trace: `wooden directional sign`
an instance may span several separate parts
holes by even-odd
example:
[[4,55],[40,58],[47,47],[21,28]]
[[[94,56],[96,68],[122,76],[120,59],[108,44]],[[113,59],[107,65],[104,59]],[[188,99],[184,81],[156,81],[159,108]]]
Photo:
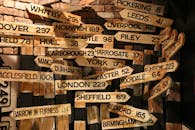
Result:
[[160,42],[162,42],[170,38],[172,29],[169,25],[168,27],[167,27],[162,30],[161,30],[159,35],[161,35],[162,36],[160,40]]
[[80,90],[80,91],[85,90],[101,90],[106,88],[108,84],[109,83],[99,80],[55,80],[55,90]]
[[75,60],[78,65],[81,66],[95,67],[99,67],[112,68],[117,68],[125,66],[125,61],[123,60],[112,59],[104,58],[91,58],[77,57],[79,58],[75,58],[77,59]]
[[80,25],[82,23],[81,20],[81,16],[80,16],[73,14],[61,11],[46,7],[40,5],[34,4],[33,5],[32,3],[28,5],[27,8],[30,13],[44,17],[56,20],[63,22],[65,22],[75,25]]
[[25,82],[43,82],[54,83],[54,79],[53,74],[52,72],[43,72],[37,71],[21,70],[14,70],[0,69],[0,80],[3,81],[8,81]]
[[127,128],[132,128],[141,127],[152,126],[156,123],[157,119],[157,118],[152,115],[150,115],[151,119],[147,122],[143,122],[137,121],[134,119],[129,118],[125,117],[120,117],[107,119],[103,119],[102,122],[102,130],[118,129]]
[[53,25],[54,27],[56,32],[68,33],[72,33],[85,34],[101,34],[103,30],[103,29],[100,25],[92,24],[83,24],[79,26],[75,25],[68,24],[64,23],[60,23],[54,22]]
[[170,88],[172,84],[172,80],[168,75],[167,77],[163,79],[155,86],[151,89],[150,96],[148,100],[150,100],[158,96]]
[[0,124],[0,130],[10,130],[9,128],[9,124],[10,125],[8,121],[1,121]]
[[14,22],[4,21],[0,21],[0,32],[7,33],[14,33],[21,34],[36,35],[50,36],[54,36],[55,35],[54,31],[54,27],[53,26],[43,25],[28,24],[19,22]]
[[6,107],[11,105],[11,83],[6,81],[0,81],[0,92],[1,90],[0,97],[0,107]]
[[142,2],[135,0],[114,0],[115,7],[116,6],[120,8],[123,8],[133,10],[147,13],[159,15],[163,15],[164,13],[165,7],[161,5],[158,5],[150,3]]
[[163,48],[162,52],[163,51],[170,47],[173,43],[177,41],[178,35],[178,31],[175,29],[173,29],[169,38],[168,40],[167,38],[167,42],[163,42],[162,45],[162,50]]
[[66,48],[83,48],[87,47],[88,43],[83,39],[78,39],[66,38],[54,37],[56,38],[48,37],[35,37],[34,46],[43,47],[51,47]]
[[150,14],[139,12],[137,11],[124,9],[124,11],[123,9],[120,13],[121,17],[126,19],[142,23],[151,25],[164,28],[168,26],[171,26],[173,22],[173,20],[171,19],[158,16]]
[[14,120],[9,116],[2,116],[1,119],[0,126],[0,130],[17,130],[16,125],[16,121]]
[[144,67],[144,71],[147,72],[155,71],[160,70],[165,70],[167,72],[172,72],[176,71],[179,65],[179,63],[175,60],[171,60],[169,61],[160,63],[154,64],[145,65]]
[[116,102],[125,102],[129,100],[130,98],[130,96],[125,92],[76,92],[75,97],[75,102],[79,102],[92,103],[101,103]]
[[116,40],[119,41],[125,42],[136,43],[148,44],[152,44],[153,45],[158,44],[159,40],[160,40],[161,36],[157,35],[143,34],[138,33],[126,32],[117,32],[115,35]]
[[87,39],[87,43],[90,44],[103,44],[110,43],[114,43],[114,36],[112,35],[102,35],[98,34],[100,35],[96,34],[98,35],[94,35],[88,38]]
[[30,107],[16,108],[11,114],[10,112],[10,116],[16,120],[20,120],[36,118],[47,117],[55,116],[66,115],[70,115],[71,113],[71,105],[69,104],[62,104],[58,105],[52,105],[40,106]]
[[103,81],[107,81],[123,77],[130,75],[132,75],[130,74],[134,71],[133,70],[131,67],[127,66],[124,67],[115,69],[107,71],[101,74],[99,74],[96,76],[97,75],[90,77],[89,75],[89,78],[97,79]]
[[139,51],[128,50],[120,49],[110,49],[100,48],[96,47],[94,51],[95,56],[99,57],[103,57],[112,58],[119,59],[134,60],[139,60],[143,58],[143,52]]
[[46,51],[46,56],[57,57],[59,58],[72,59],[79,57],[83,57],[90,58],[94,57],[94,50],[90,48],[84,48],[86,49],[80,48],[81,49],[72,48],[56,49],[52,48],[48,48]]
[[121,88],[126,88],[131,85],[139,84],[148,82],[162,79],[166,73],[166,71],[164,70],[158,70],[154,71],[148,72],[143,72],[134,74],[127,76],[124,80],[120,85]]
[[149,111],[142,109],[136,108],[128,105],[116,104],[112,103],[114,104],[110,104],[109,107],[109,111],[113,113],[119,114],[119,115],[128,117],[142,122],[146,122],[150,119],[150,115]]
[[54,63],[55,64],[52,64],[50,68],[53,72],[55,74],[66,75],[73,76],[76,75],[74,76],[78,76],[82,75],[82,69],[77,67],[70,66],[58,64]]
[[103,25],[109,30],[116,30],[125,31],[129,31],[144,32],[155,32],[156,30],[157,29],[153,26],[149,25],[136,22],[132,21],[124,21],[118,20],[114,20],[112,21],[108,21]]

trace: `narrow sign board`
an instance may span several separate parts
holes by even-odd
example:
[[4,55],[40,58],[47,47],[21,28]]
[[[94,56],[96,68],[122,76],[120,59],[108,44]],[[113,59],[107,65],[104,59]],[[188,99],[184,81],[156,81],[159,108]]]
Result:
[[53,24],[55,31],[65,33],[71,33],[86,34],[101,34],[103,30],[103,29],[100,25],[92,24],[83,24],[79,26],[75,25],[68,24],[64,23],[60,23],[54,22]]
[[67,91],[74,90],[100,90],[105,89],[108,85],[108,83],[100,80],[55,80],[55,90],[69,90]]
[[171,60],[169,61],[156,64],[145,65],[144,67],[144,71],[147,72],[155,71],[160,70],[165,70],[167,72],[172,72],[176,71],[179,65],[179,63],[175,60]]
[[43,25],[29,24],[18,22],[1,21],[0,21],[0,32],[9,33],[25,34],[32,35],[38,35],[49,36],[53,36],[55,35],[54,31],[54,27],[53,26]]
[[137,11],[124,9],[124,11],[123,9],[120,13],[121,17],[126,19],[142,23],[151,25],[159,27],[166,28],[167,26],[171,26],[173,22],[173,20],[171,19],[158,16],[150,14],[139,12]]
[[54,74],[67,75],[72,76],[76,75],[74,76],[78,76],[82,75],[82,69],[78,67],[69,66],[65,65],[57,64],[58,63],[53,63],[50,68],[53,72]]
[[71,105],[69,104],[62,104],[58,105],[52,105],[40,106],[30,107],[16,108],[12,113],[11,111],[10,116],[16,120],[20,120],[36,118],[47,117],[55,116],[66,115],[70,115],[71,113]]
[[44,17],[56,20],[63,22],[65,22],[76,25],[80,25],[82,23],[81,20],[81,16],[80,16],[73,14],[61,11],[46,7],[40,5],[34,4],[33,5],[32,3],[28,5],[27,8],[30,13]]
[[112,20],[114,21],[109,21],[105,22],[104,26],[109,30],[114,30],[125,31],[129,31],[144,32],[155,32],[156,30],[157,29],[153,26],[149,25],[136,22],[132,21],[128,21],[116,20]]
[[139,84],[148,82],[162,79],[166,73],[166,71],[164,70],[155,70],[157,71],[143,72],[134,74],[127,76],[124,80],[120,85],[121,88],[126,88],[131,85]]
[[147,44],[151,44],[155,45],[153,44],[158,44],[159,40],[160,40],[161,36],[157,35],[143,34],[138,33],[126,32],[117,32],[115,35],[116,40],[124,42],[138,43]]
[[133,10],[147,13],[159,15],[163,15],[164,13],[165,7],[161,5],[152,4],[152,3],[141,2],[137,0],[114,0],[115,7],[116,6],[120,8],[123,8]]
[[11,130],[9,129],[10,125],[10,122],[6,121],[1,121],[0,124],[0,130]]
[[103,119],[102,122],[102,130],[118,129],[125,128],[134,128],[139,127],[152,126],[156,123],[157,119],[158,118],[154,117],[151,113],[150,115],[151,119],[150,118],[148,122],[143,122],[137,121],[134,119],[129,118],[125,117],[120,117],[107,119]]
[[128,117],[142,122],[146,122],[150,119],[150,115],[149,111],[133,107],[128,105],[116,104],[112,103],[114,104],[110,104],[109,107],[109,111],[113,113],[119,114],[119,115]]
[[3,81],[8,81],[25,82],[43,82],[54,83],[54,79],[53,74],[52,72],[41,72],[37,71],[23,70],[14,70],[0,69],[0,80]]
[[172,80],[168,75],[167,77],[163,79],[155,86],[151,89],[150,96],[148,100],[150,100],[158,96],[170,88],[172,84]]
[[112,35],[104,35],[96,34],[98,35],[94,35],[88,38],[87,39],[87,43],[90,44],[103,44],[110,43],[114,43],[114,36]]
[[0,92],[1,90],[0,97],[0,107],[7,107],[11,105],[11,83],[6,81],[0,81]]
[[79,102],[92,103],[101,103],[116,102],[125,102],[129,100],[130,98],[130,96],[125,92],[77,92],[75,95],[75,102]]
[[117,68],[125,66],[125,61],[123,60],[112,59],[104,58],[91,58],[77,57],[79,58],[75,58],[77,59],[75,60],[78,65],[81,66],[95,67],[99,67],[112,68]]

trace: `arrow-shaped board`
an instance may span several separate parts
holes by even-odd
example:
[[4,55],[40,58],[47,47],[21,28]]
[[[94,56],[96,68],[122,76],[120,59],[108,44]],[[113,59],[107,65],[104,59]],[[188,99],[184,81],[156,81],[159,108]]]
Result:
[[127,76],[124,80],[120,85],[120,87],[123,88],[121,89],[126,88],[131,85],[139,84],[148,82],[162,79],[166,73],[166,71],[164,70],[158,70],[154,71],[148,72],[143,72],[134,74]]
[[139,12],[137,11],[124,9],[124,11],[123,9],[120,13],[121,17],[126,19],[142,23],[151,25],[164,28],[168,26],[171,26],[173,24],[173,20],[171,19],[158,16],[150,14]]
[[118,129],[127,128],[143,127],[148,126],[152,126],[156,123],[157,119],[158,118],[154,117],[151,113],[150,116],[150,118],[148,122],[143,122],[137,121],[134,119],[129,118],[125,117],[120,117],[107,119],[103,119],[102,122],[102,130]]
[[67,91],[74,90],[81,90],[79,91],[86,90],[101,90],[106,88],[108,84],[109,83],[99,80],[55,80],[55,90],[69,90]]
[[175,60],[171,60],[169,61],[160,63],[154,64],[145,65],[144,67],[144,71],[147,72],[164,70],[167,72],[172,72],[176,71],[179,65],[179,63]]
[[80,16],[73,14],[57,10],[43,6],[35,4],[32,4],[32,3],[28,5],[27,8],[30,13],[44,17],[56,20],[63,22],[65,22],[75,25],[80,25],[82,23],[81,20],[81,16]]
[[128,31],[143,32],[155,32],[156,30],[157,29],[153,26],[149,25],[136,22],[132,21],[126,21],[116,20],[112,20],[114,21],[109,21],[105,22],[104,26],[109,30],[113,30]]
[[164,13],[165,7],[162,5],[158,5],[150,3],[142,2],[135,0],[114,0],[114,3],[116,7],[128,9],[137,11],[142,12],[153,14],[159,15],[163,15]]
[[126,32],[117,32],[115,35],[116,40],[119,41],[125,42],[136,43],[147,44],[151,44],[153,45],[158,44],[161,37],[162,36],[157,35],[143,34],[138,33]]
[[146,122],[150,119],[150,115],[149,111],[142,109],[136,108],[128,105],[116,104],[112,103],[114,104],[110,104],[109,107],[109,111],[113,113],[119,114],[119,115],[128,117],[142,122]]
[[119,68],[125,66],[125,60],[110,59],[106,58],[91,58],[77,57],[79,58],[75,58],[77,59],[75,60],[78,65],[81,66],[95,67],[99,67],[112,68]]
[[13,113],[10,113],[10,116],[16,120],[20,120],[36,118],[47,117],[55,116],[66,115],[70,115],[71,113],[71,104],[62,104],[58,105],[49,105],[43,106],[27,107],[13,109],[15,110],[11,112]]
[[20,22],[14,22],[4,21],[0,21],[0,32],[9,33],[25,34],[32,35],[38,35],[49,36],[53,36],[55,35],[54,31],[54,27],[52,26],[44,25],[28,24]]
[[87,43],[90,44],[103,44],[110,43],[114,43],[114,36],[112,35],[104,35],[96,34],[98,35],[94,35],[88,38],[87,39]]
[[79,26],[75,25],[68,24],[64,23],[60,23],[54,22],[53,25],[56,32],[68,33],[72,33],[85,34],[101,34],[103,30],[103,29],[100,25],[94,24],[83,24]]
[[172,80],[168,75],[167,77],[163,79],[155,86],[151,89],[150,96],[148,100],[150,100],[158,96],[170,88],[172,84]]
[[125,102],[129,100],[130,98],[130,96],[125,92],[76,92],[75,97],[75,102],[79,102],[92,103],[101,103],[116,102]]

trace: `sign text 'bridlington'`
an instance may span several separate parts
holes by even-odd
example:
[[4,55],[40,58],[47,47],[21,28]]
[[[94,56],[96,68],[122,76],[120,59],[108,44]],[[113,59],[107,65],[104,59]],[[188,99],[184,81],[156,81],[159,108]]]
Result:
[[158,70],[154,71],[148,72],[143,72],[134,74],[127,76],[124,80],[120,85],[121,88],[127,88],[128,86],[142,83],[153,81],[162,79],[166,73],[166,71],[164,70]]
[[9,115],[12,117],[16,120],[20,120],[36,118],[46,117],[57,116],[66,115],[70,115],[71,113],[71,105],[69,104],[61,104],[59,105],[49,105],[43,106],[27,107],[13,109],[15,110]]
[[108,84],[109,83],[99,80],[55,80],[55,90],[69,90],[67,91],[74,90],[81,90],[79,91],[86,90],[101,90],[106,88]]
[[130,98],[130,96],[125,92],[77,92],[75,95],[75,102],[93,103],[101,103],[116,102],[125,102],[129,100]]
[[0,21],[0,32],[9,33],[25,34],[32,35],[38,35],[49,36],[53,36],[55,35],[54,31],[54,27],[53,26],[43,25],[29,24],[18,22],[1,21]]
[[171,87],[172,83],[172,79],[168,76],[167,77],[163,79],[156,85],[151,89],[150,96],[148,100],[150,100],[158,96],[164,92]]
[[143,32],[155,32],[156,30],[157,29],[153,26],[149,25],[136,22],[132,21],[126,21],[116,20],[112,20],[114,21],[109,21],[105,22],[104,26],[109,30],[115,30],[124,31],[128,31]]
[[152,45],[158,44],[159,40],[160,40],[161,36],[157,35],[143,34],[138,33],[126,32],[117,32],[115,35],[116,40],[126,42],[136,43],[147,44],[154,44]]
[[133,107],[128,105],[116,104],[112,103],[114,104],[110,104],[109,107],[109,111],[113,113],[119,114],[119,115],[128,117],[134,119],[135,119],[142,122],[147,122],[150,118],[150,113],[146,110],[141,109]]
[[173,20],[171,19],[158,16],[150,14],[139,12],[137,11],[124,9],[124,11],[123,9],[120,13],[121,17],[126,19],[142,23],[151,25],[164,28],[168,26],[171,26],[173,24]]
[[52,72],[41,72],[37,71],[21,70],[14,70],[0,69],[0,80],[3,81],[8,81],[25,82],[43,82],[54,83],[54,79],[53,74]]
[[112,68],[117,68],[125,66],[125,60],[110,59],[106,58],[91,58],[77,57],[79,58],[75,58],[77,59],[75,60],[78,65],[81,66],[95,67],[99,67]]
[[81,16],[80,16],[73,14],[61,11],[46,7],[40,5],[34,4],[33,5],[32,3],[28,5],[27,8],[29,12],[33,14],[42,16],[48,18],[56,20],[63,22],[65,22],[76,25],[80,25],[82,23],[81,20]]

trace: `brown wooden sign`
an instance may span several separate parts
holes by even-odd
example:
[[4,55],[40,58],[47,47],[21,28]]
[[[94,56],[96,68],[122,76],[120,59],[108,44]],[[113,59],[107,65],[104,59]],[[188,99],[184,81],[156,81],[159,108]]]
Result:
[[117,32],[115,35],[116,40],[119,41],[125,42],[136,43],[147,44],[151,44],[153,45],[158,44],[161,37],[162,36],[157,35],[143,34],[138,33],[126,32]]
[[114,104],[110,104],[109,107],[109,111],[113,113],[119,114],[119,115],[128,117],[142,122],[147,122],[150,118],[150,113],[146,110],[141,109],[133,107],[128,105],[116,104],[112,103]]
[[130,98],[130,96],[125,92],[79,92],[75,94],[75,102],[79,102],[92,103],[101,103],[116,102],[125,102],[129,100]]
[[125,9],[120,12],[121,17],[126,19],[142,23],[151,25],[164,28],[168,26],[171,26],[173,22],[173,20],[171,19],[158,16],[150,14],[148,14],[132,10],[129,10]]
[[167,77],[163,79],[156,85],[151,89],[150,96],[148,100],[150,100],[158,96],[170,88],[172,84],[172,80],[168,75]]
[[56,20],[63,22],[69,23],[75,25],[80,25],[82,23],[81,20],[81,16],[80,16],[73,14],[57,10],[43,6],[35,4],[32,4],[32,3],[28,5],[27,8],[30,13],[44,17]]
[[0,32],[9,33],[25,34],[32,35],[38,35],[49,36],[53,36],[55,35],[54,31],[54,27],[53,26],[43,25],[29,24],[18,22],[1,21],[0,21]]
[[132,21],[128,21],[116,20],[112,20],[114,21],[109,21],[105,22],[104,26],[109,30],[115,30],[124,31],[128,31],[143,32],[155,32],[156,30],[157,29],[153,26],[149,25],[136,22]]
[[68,24],[64,23],[60,23],[54,22],[53,25],[56,32],[67,33],[71,33],[86,34],[101,34],[103,30],[103,29],[100,25],[92,24],[83,24],[79,26],[75,25]]
[[162,79],[166,73],[166,71],[164,70],[158,70],[154,71],[148,72],[143,72],[134,74],[127,76],[124,80],[120,85],[121,88],[126,88],[131,85],[139,84],[148,82]]
[[114,0],[115,7],[116,6],[120,8],[123,8],[133,10],[147,13],[159,15],[163,15],[164,13],[165,7],[162,5],[158,5],[150,3],[142,2],[135,0]]
[[47,117],[55,116],[66,115],[70,115],[71,113],[71,105],[69,104],[62,104],[58,105],[52,105],[40,106],[30,107],[16,108],[11,114],[10,112],[10,116],[16,120],[20,120],[36,118]]
[[87,43],[90,44],[103,44],[110,43],[114,43],[114,36],[112,35],[104,35],[96,34],[98,35],[94,35],[88,38],[87,39]]
[[78,65],[81,66],[95,67],[99,67],[112,68],[117,68],[125,66],[125,61],[123,60],[112,59],[104,58],[91,58],[77,57],[79,58],[75,58],[77,59],[75,60]]
[[169,61],[160,63],[147,65],[144,66],[144,71],[147,72],[155,71],[160,70],[165,70],[167,72],[172,72],[176,71],[179,65],[179,63],[175,60],[171,60]]
[[108,83],[100,80],[55,80],[55,90],[69,90],[67,91],[74,90],[81,90],[79,91],[86,90],[100,90],[105,89],[108,85]]

